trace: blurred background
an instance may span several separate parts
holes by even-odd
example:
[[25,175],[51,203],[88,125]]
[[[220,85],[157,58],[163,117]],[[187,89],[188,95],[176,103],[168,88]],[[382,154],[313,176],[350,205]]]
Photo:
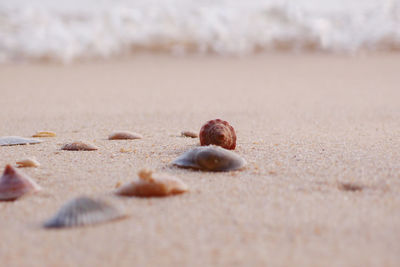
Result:
[[74,0],[64,1],[42,0],[1,0],[0,5],[0,62],[35,60],[49,60],[69,62],[79,59],[107,58],[145,51],[167,53],[177,55],[210,53],[224,55],[242,55],[265,51],[309,51],[343,53],[353,53],[361,51],[400,51],[400,0],[295,0],[291,1],[265,0],[240,1],[224,0],[113,0]]

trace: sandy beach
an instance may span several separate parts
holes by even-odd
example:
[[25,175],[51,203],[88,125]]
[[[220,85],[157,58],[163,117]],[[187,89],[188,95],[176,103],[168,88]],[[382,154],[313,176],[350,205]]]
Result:
[[[52,63],[0,64],[0,136],[14,135],[28,137],[41,130],[55,131],[58,137],[42,138],[44,142],[36,145],[0,147],[0,168],[26,157],[36,157],[41,167],[20,169],[43,187],[43,192],[12,202],[0,202],[0,266],[400,266],[400,54],[374,54],[353,56],[316,54],[277,54],[236,57],[139,55],[102,62],[80,62],[67,65]],[[198,131],[205,121],[216,118],[227,120],[234,126],[238,137],[236,152],[246,159],[248,164],[244,170],[226,173],[213,173],[180,169],[169,164],[183,152],[200,144],[197,139],[179,137],[180,131],[187,130]],[[82,194],[102,198],[121,206],[131,216],[124,220],[74,229],[48,230],[41,226],[66,201]],[[189,185],[190,193],[164,198],[120,198],[112,194],[117,184],[134,180],[139,170],[144,167],[174,175]],[[100,150],[84,152],[60,151],[61,146],[70,141],[88,141],[98,146]],[[115,130],[128,130],[142,134],[144,139],[127,141],[109,141],[106,137]],[[358,191],[344,190],[343,183],[360,186]],[[121,147],[131,152],[120,152]]]

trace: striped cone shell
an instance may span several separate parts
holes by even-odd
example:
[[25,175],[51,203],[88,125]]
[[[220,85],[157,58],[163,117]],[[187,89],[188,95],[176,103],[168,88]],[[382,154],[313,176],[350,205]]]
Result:
[[41,187],[34,182],[30,177],[17,170],[10,165],[6,165],[4,172],[0,179],[0,201],[8,201],[15,200],[27,194],[33,193],[41,190]]
[[225,148],[225,149],[234,150],[236,146],[236,134],[234,128],[226,121],[219,119],[211,120],[202,126],[199,136],[200,138],[200,143],[202,146],[215,145]]

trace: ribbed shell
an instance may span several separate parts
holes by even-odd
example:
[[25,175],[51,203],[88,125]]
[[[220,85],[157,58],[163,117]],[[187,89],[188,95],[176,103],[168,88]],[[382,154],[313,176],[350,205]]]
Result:
[[98,200],[94,200],[90,198],[82,196],[71,200],[62,206],[55,216],[44,223],[44,227],[50,228],[74,227],[96,224],[121,218],[126,216],[113,206],[105,202]]

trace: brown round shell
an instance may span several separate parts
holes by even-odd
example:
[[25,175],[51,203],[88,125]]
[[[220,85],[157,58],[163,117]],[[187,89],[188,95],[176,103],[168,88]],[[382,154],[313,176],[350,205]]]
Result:
[[202,126],[199,136],[200,138],[200,144],[203,146],[211,145],[215,145],[220,146],[226,149],[234,150],[236,146],[236,134],[233,127],[226,121],[219,119],[211,120]]

